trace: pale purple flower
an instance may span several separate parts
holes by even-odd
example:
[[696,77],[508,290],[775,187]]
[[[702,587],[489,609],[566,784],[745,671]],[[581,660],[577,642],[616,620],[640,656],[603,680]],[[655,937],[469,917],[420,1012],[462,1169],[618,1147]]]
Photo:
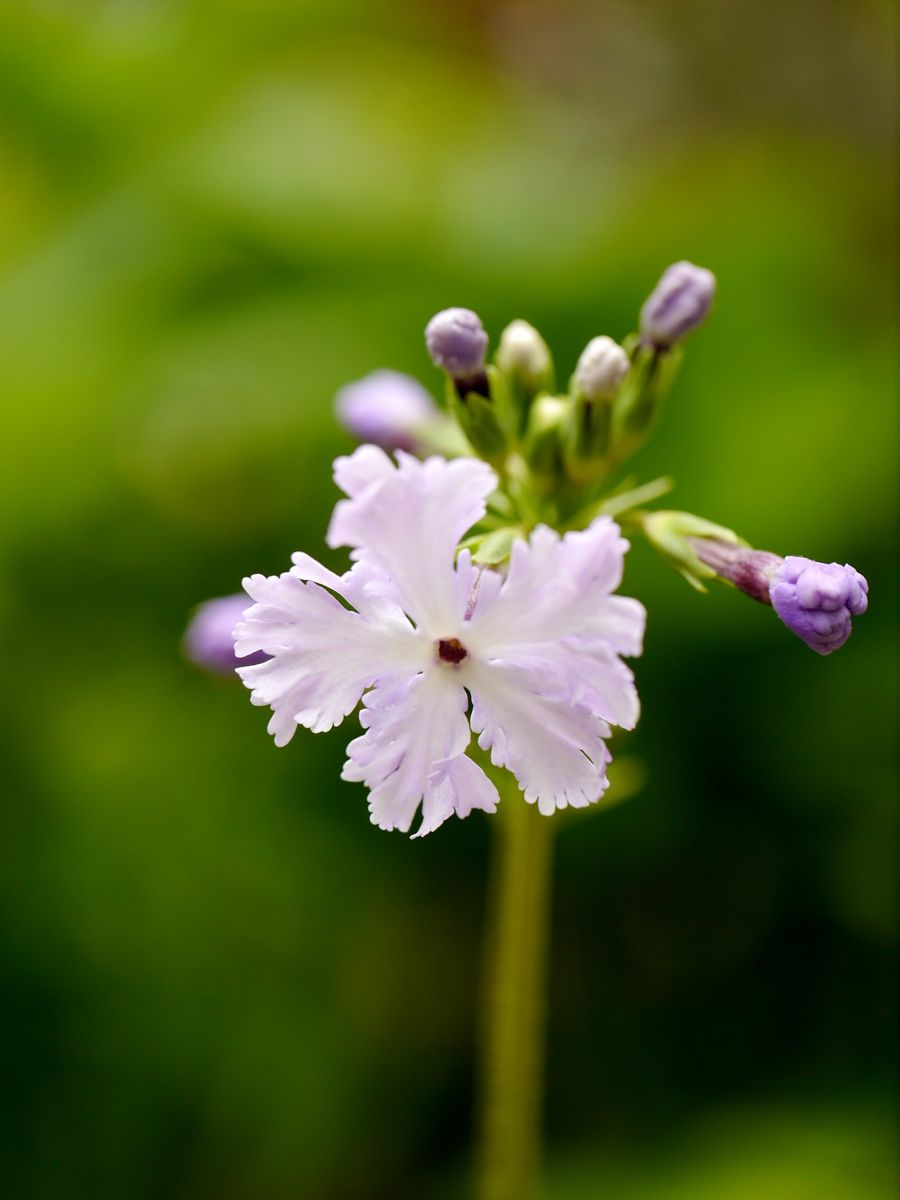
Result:
[[819,654],[826,655],[840,648],[851,635],[851,617],[860,615],[867,610],[867,580],[850,565],[819,563],[800,556],[788,556],[772,577],[770,588],[771,603],[781,620]]
[[265,661],[267,656],[260,652],[249,658],[238,659],[235,654],[233,631],[249,605],[247,596],[243,593],[207,600],[196,609],[189,623],[183,639],[184,652],[189,659],[201,667],[218,674],[231,675],[240,664],[244,666]]
[[680,261],[668,267],[642,308],[640,321],[642,338],[660,349],[668,348],[701,325],[710,310],[716,289],[716,280],[712,272],[686,261]]
[[425,338],[428,351],[435,365],[445,370],[455,380],[464,382],[479,378],[484,369],[488,343],[488,337],[477,314],[465,308],[449,308],[439,312],[429,321],[425,331]]
[[393,370],[381,369],[341,388],[335,398],[335,410],[341,424],[359,441],[373,443],[387,449],[413,450],[418,445],[417,432],[437,415],[437,408],[431,396],[419,382],[410,376]]
[[640,654],[646,613],[638,601],[611,594],[620,582],[627,544],[610,518],[602,517],[584,531],[563,536],[541,525],[513,546],[506,575],[474,565],[467,550],[457,553],[458,540],[484,513],[497,479],[487,464],[470,458],[417,460],[400,451],[396,464],[378,448],[365,446],[335,464],[335,479],[349,498],[337,504],[328,533],[329,546],[351,546],[355,565],[343,576],[332,573],[306,554],[294,554],[292,570],[277,577],[252,576],[243,583],[254,602],[237,631],[237,654],[269,653],[270,662],[239,669],[255,704],[272,706],[269,728],[279,746],[288,742],[299,724],[319,733],[339,723],[363,701],[360,722],[366,732],[350,743],[342,777],[368,786],[371,820],[381,828],[408,830],[421,806],[422,820],[416,836],[433,831],[453,813],[463,818],[474,808],[494,812],[498,799],[496,787],[467,753],[473,731],[497,767],[508,767],[541,813],[594,803],[606,789],[610,724],[632,729],[640,712],[633,677],[619,656]]

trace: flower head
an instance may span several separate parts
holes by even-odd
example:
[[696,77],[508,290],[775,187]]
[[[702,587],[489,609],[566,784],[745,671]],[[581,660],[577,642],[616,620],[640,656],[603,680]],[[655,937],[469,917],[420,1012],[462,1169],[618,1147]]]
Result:
[[779,618],[819,654],[827,655],[840,648],[849,638],[852,628],[851,617],[860,615],[867,610],[867,580],[850,565],[820,563],[800,556],[788,556],[772,577],[770,588],[771,602]]
[[386,449],[400,449],[413,450],[417,443],[417,431],[437,415],[437,409],[430,394],[412,377],[393,370],[377,370],[364,377],[341,388],[335,398],[335,410],[342,425],[360,441],[376,444]]
[[660,349],[668,348],[701,325],[710,310],[716,289],[716,279],[712,272],[686,261],[681,261],[668,267],[641,310],[641,332],[645,340]]
[[317,733],[338,724],[362,702],[363,735],[350,742],[343,777],[368,786],[371,820],[382,828],[408,830],[421,807],[420,836],[433,830],[454,813],[463,818],[474,808],[494,812],[499,795],[485,773],[467,754],[473,732],[496,766],[508,768],[540,812],[595,802],[605,790],[610,724],[633,728],[640,711],[633,678],[619,656],[640,654],[646,613],[637,601],[611,594],[620,582],[626,542],[610,518],[600,518],[584,531],[561,536],[543,525],[514,543],[506,575],[474,565],[467,550],[457,553],[458,540],[483,514],[497,478],[487,464],[471,459],[419,461],[400,451],[396,464],[378,448],[365,446],[335,464],[335,479],[348,497],[337,504],[328,532],[328,544],[351,547],[354,564],[343,576],[332,573],[306,554],[294,554],[292,570],[277,577],[252,576],[243,583],[254,603],[236,632],[238,655],[267,653],[270,661],[238,670],[257,704],[273,708],[269,729],[278,745],[287,744],[299,724]]
[[183,642],[184,652],[190,660],[209,671],[219,674],[231,675],[239,665],[263,662],[267,656],[261,652],[240,661],[235,654],[233,632],[248,606],[247,596],[243,593],[208,600],[196,609],[188,625]]

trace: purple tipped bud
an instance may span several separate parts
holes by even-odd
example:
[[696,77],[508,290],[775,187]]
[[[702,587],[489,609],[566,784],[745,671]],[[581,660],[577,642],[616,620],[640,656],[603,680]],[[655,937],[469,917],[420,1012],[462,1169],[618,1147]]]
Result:
[[628,356],[622,347],[612,339],[606,336],[600,336],[592,339],[581,354],[574,373],[574,385],[576,390],[589,400],[611,398],[618,389],[629,369],[630,363]]
[[387,450],[402,449],[410,451],[415,449],[417,444],[417,431],[437,415],[437,409],[430,394],[412,377],[392,370],[378,370],[341,388],[335,398],[335,408],[339,421],[351,434],[362,442],[373,443]]
[[463,382],[478,378],[483,374],[488,344],[488,337],[477,314],[465,308],[449,308],[436,314],[427,325],[425,335],[428,351],[434,363],[448,373],[454,380]]
[[266,661],[269,656],[260,651],[240,659],[235,655],[233,633],[234,628],[252,602],[244,593],[208,600],[198,607],[188,625],[183,642],[184,653],[192,662],[216,674],[231,675],[237,666],[247,666]]
[[826,655],[840,648],[851,635],[851,617],[860,615],[866,611],[868,585],[866,579],[849,565],[819,563],[800,556],[788,556],[772,577],[770,588],[771,603],[781,620],[819,654]]
[[702,324],[710,309],[716,289],[716,278],[711,272],[683,260],[668,267],[642,308],[640,322],[643,339],[661,350],[670,347]]

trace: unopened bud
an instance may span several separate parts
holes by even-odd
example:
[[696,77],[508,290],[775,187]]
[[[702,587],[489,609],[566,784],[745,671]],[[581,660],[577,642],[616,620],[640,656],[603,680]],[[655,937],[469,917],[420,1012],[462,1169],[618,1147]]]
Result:
[[640,321],[642,338],[658,349],[666,349],[673,345],[702,324],[710,309],[716,289],[716,279],[712,272],[683,260],[667,268],[656,287],[643,306]]
[[211,599],[197,607],[189,623],[183,639],[184,654],[194,663],[213,673],[231,676],[237,666],[250,666],[267,660],[269,656],[260,651],[239,659],[235,653],[233,631],[253,602],[243,593]]
[[339,421],[351,434],[362,442],[373,443],[387,450],[402,449],[413,451],[419,444],[417,432],[438,416],[438,411],[430,394],[413,377],[391,370],[378,370],[341,388],[335,398],[335,408]]
[[444,370],[456,382],[459,391],[482,390],[478,385],[484,377],[484,369],[488,343],[488,337],[477,314],[465,308],[449,308],[437,313],[426,326],[425,338],[428,351],[435,365]]
[[503,330],[496,355],[497,366],[514,382],[520,386],[526,398],[530,399],[540,391],[550,391],[553,386],[553,365],[550,350],[538,331],[526,321],[517,318]]
[[787,556],[773,576],[770,589],[771,602],[779,618],[811,648],[821,655],[827,655],[843,646],[852,632],[851,617],[866,612],[868,584],[865,578],[850,565],[819,563],[800,556]]
[[628,372],[630,363],[625,350],[609,336],[598,336],[590,341],[579,358],[573,378],[574,391],[589,400],[608,399],[615,394]]

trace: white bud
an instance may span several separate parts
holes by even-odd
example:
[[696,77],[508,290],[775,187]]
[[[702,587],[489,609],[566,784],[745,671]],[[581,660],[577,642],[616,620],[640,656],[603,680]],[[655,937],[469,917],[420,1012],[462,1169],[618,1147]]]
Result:
[[575,390],[589,400],[593,400],[612,397],[624,379],[630,365],[628,356],[622,347],[612,339],[606,336],[599,336],[589,342],[579,359],[574,375]]
[[525,320],[516,319],[507,326],[502,333],[496,356],[497,364],[505,374],[516,377],[530,390],[548,386],[552,373],[552,361],[548,346],[537,330]]

